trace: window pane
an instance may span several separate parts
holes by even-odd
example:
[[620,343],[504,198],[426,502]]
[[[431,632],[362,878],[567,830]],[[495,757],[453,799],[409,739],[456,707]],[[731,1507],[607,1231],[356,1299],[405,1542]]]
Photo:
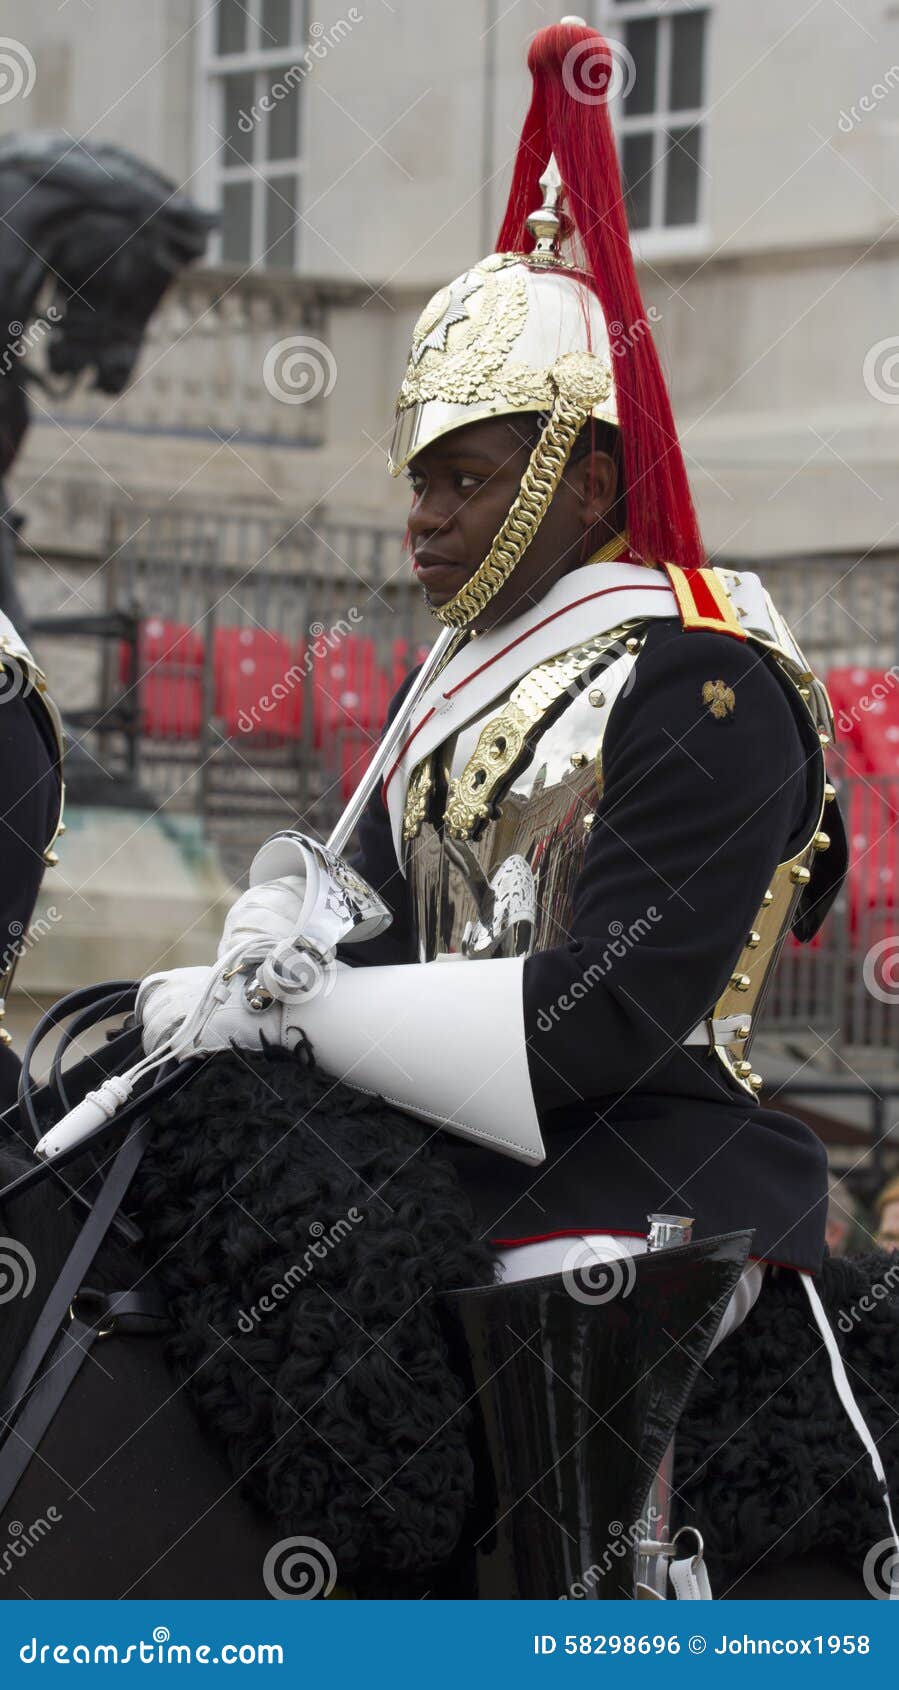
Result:
[[631,228],[638,229],[649,227],[651,217],[651,179],[654,137],[651,132],[624,136],[622,156],[622,172],[624,180],[627,213]]
[[290,45],[292,40],[291,17],[292,5],[290,0],[263,0],[261,13],[259,45],[264,51]]
[[277,178],[265,185],[265,268],[292,270],[295,265],[296,235],[296,209],[298,205],[298,186],[296,177],[286,176]]
[[659,22],[654,19],[627,22],[625,30],[625,47],[632,57],[636,71],[634,84],[624,102],[624,114],[628,117],[650,113],[655,109],[655,88]]
[[666,161],[667,167],[664,222],[667,227],[697,223],[698,218],[699,188],[699,172],[698,163],[701,145],[701,132],[698,125],[690,129],[671,130],[666,137],[666,145],[669,149]]
[[246,38],[247,12],[238,0],[218,0],[217,19],[217,53],[222,54],[245,52],[247,45]]
[[676,111],[698,108],[703,104],[702,72],[705,14],[701,12],[676,15],[671,21],[672,33],[671,81],[669,110]]
[[299,125],[300,91],[293,81],[287,83],[283,81],[284,71],[291,67],[286,67],[275,74],[272,89],[273,106],[264,119],[265,128],[264,151],[265,157],[270,160],[293,159],[299,156]]
[[223,96],[223,126],[226,139],[224,165],[235,165],[250,161],[253,157],[253,132],[256,126],[256,120],[253,112],[254,98],[254,73],[244,72],[222,78]]
[[250,261],[251,252],[252,182],[224,184],[222,208],[223,217],[222,238],[222,251],[224,262],[245,264]]

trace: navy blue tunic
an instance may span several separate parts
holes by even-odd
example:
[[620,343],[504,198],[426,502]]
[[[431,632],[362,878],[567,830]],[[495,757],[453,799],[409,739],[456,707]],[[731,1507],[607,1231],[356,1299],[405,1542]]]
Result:
[[[646,1233],[648,1212],[671,1211],[693,1215],[697,1238],[747,1226],[756,1229],[752,1255],[817,1272],[823,1257],[828,1172],[824,1146],[805,1124],[748,1098],[708,1052],[680,1041],[710,1010],[726,985],[777,864],[806,842],[816,819],[822,779],[818,740],[772,660],[747,643],[667,619],[651,624],[629,689],[612,708],[603,749],[604,787],[576,888],[569,941],[525,961],[524,1002],[529,1070],[548,1157],[537,1169],[448,1134],[445,1145],[472,1199],[484,1235],[501,1244],[571,1232]],[[360,824],[356,865],[394,910],[394,926],[379,940],[346,954],[353,963],[405,963],[417,960],[407,885],[397,866],[386,809],[377,791]],[[721,679],[734,691],[734,709],[718,717],[702,699],[703,685]],[[624,931],[640,935],[610,960],[610,943]],[[390,705],[392,717],[412,679],[410,675]]]

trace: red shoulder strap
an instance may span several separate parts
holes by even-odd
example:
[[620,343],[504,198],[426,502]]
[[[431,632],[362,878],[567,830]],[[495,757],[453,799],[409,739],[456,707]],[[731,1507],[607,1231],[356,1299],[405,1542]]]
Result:
[[683,627],[688,630],[702,628],[730,635],[744,641],[746,636],[727,594],[715,570],[710,568],[700,568],[687,571],[672,563],[662,565],[675,593]]

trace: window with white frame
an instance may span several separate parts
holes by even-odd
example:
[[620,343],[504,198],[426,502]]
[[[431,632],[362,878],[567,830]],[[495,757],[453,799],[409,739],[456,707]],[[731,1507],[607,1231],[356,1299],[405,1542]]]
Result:
[[218,247],[222,263],[276,270],[297,269],[305,82],[311,65],[307,45],[307,0],[218,0],[207,18],[207,154],[216,139],[221,143],[213,158],[216,202],[222,218]]
[[710,10],[692,0],[602,0],[600,26],[609,39],[623,44],[623,91],[614,112],[630,225],[636,231],[666,231],[694,227],[703,223],[703,181],[707,174],[705,160],[706,51]]

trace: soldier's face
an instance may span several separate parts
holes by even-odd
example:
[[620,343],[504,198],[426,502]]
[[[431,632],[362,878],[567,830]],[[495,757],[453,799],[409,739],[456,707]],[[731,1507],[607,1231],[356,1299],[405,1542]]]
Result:
[[[532,448],[516,433],[516,419],[498,418],[464,425],[421,449],[406,471],[414,493],[408,524],[413,546],[413,568],[429,603],[438,607],[448,602],[474,573],[486,555],[520,487]],[[586,560],[592,533],[614,501],[616,468],[607,454],[594,452],[567,470],[536,535],[509,579],[475,624],[480,630],[493,626],[540,599],[559,576]]]

